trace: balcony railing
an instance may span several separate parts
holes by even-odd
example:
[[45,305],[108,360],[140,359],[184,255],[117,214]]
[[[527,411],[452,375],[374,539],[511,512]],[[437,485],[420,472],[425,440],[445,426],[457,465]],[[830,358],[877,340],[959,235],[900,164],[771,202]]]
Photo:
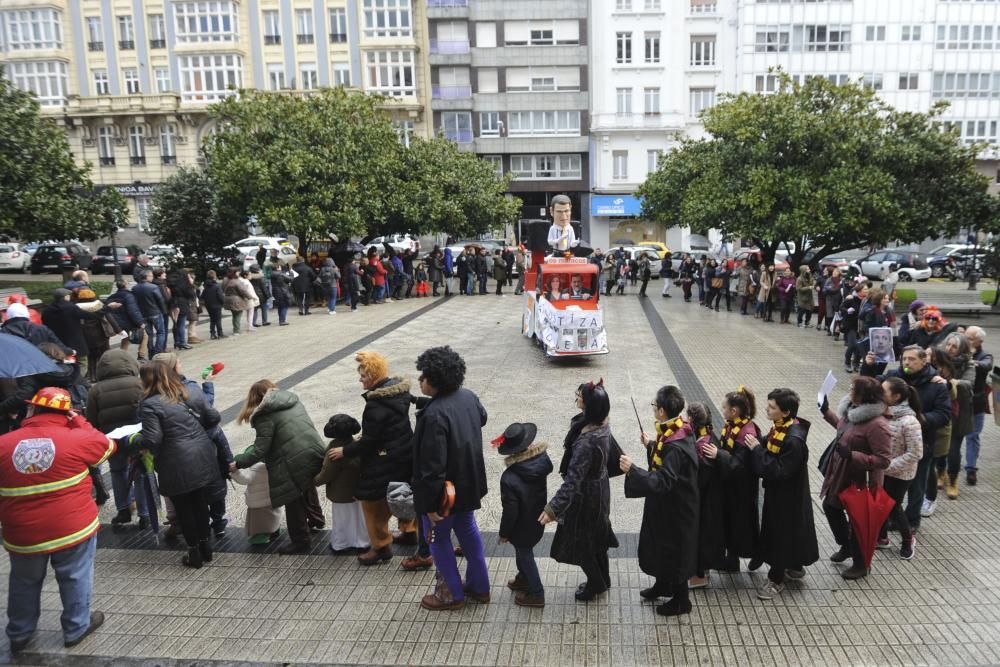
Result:
[[162,155],[161,160],[162,164],[167,165],[175,165],[177,160],[175,155]]
[[468,7],[468,0],[428,0],[428,7]]
[[470,85],[448,86],[432,85],[432,99],[467,99],[472,97],[472,89]]
[[474,138],[472,130],[454,130],[444,129],[442,131],[444,137],[458,144],[471,144]]
[[297,34],[297,44],[314,44],[314,34]]
[[115,157],[100,157],[99,160],[100,166],[115,166]]
[[130,164],[134,166],[141,166],[146,164],[146,160],[144,156],[131,156],[130,159]]
[[330,33],[329,38],[331,43],[343,43],[347,41],[347,33]]
[[281,44],[281,35],[264,35],[264,45],[276,45]]
[[166,48],[166,39],[151,39],[150,42],[150,49],[161,49]]
[[451,41],[432,39],[430,41],[430,53],[435,54],[466,54],[470,52],[470,45],[468,40],[456,41]]
[[119,46],[120,50],[135,50],[135,44],[134,40],[119,40]]
[[102,41],[92,41],[88,43],[88,50],[94,52],[99,52],[104,50],[104,45]]

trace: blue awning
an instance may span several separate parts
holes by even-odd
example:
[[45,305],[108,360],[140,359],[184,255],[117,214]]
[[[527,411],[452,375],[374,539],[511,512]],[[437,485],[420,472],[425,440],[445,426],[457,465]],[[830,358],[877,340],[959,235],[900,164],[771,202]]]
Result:
[[595,195],[591,197],[591,217],[604,217],[639,216],[641,213],[641,199],[630,195],[622,195],[600,196]]

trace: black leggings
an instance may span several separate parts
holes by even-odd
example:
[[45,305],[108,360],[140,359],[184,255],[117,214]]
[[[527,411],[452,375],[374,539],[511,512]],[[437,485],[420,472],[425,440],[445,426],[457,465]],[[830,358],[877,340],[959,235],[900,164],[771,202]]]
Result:
[[811,308],[807,309],[800,307],[797,314],[797,323],[802,325],[804,321],[805,326],[809,326],[812,312]]
[[717,290],[715,296],[714,305],[717,310],[719,307],[720,301],[723,295],[725,296],[727,310],[731,310],[731,297],[729,289],[722,288],[721,290]]
[[174,505],[178,522],[185,540],[190,548],[196,547],[199,541],[207,540],[210,532],[209,518],[210,518],[208,495],[208,487],[203,487],[187,493],[169,496]]
[[[896,501],[889,518],[894,521],[904,544],[908,542],[912,535],[910,525],[905,513],[905,505],[902,501],[911,483],[911,480],[904,480],[888,476],[884,476],[884,488],[887,494]],[[880,538],[887,538],[887,520],[880,532]]]
[[864,564],[860,548],[851,529],[847,515],[844,509],[824,502],[822,507],[827,519],[836,542],[841,547],[845,547],[850,551],[854,566],[863,566]]

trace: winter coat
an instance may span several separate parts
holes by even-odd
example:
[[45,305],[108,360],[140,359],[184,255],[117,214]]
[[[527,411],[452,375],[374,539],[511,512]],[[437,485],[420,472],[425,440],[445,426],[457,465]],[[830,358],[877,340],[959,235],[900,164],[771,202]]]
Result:
[[433,252],[428,259],[427,265],[428,271],[428,278],[432,283],[436,282],[438,283],[442,282],[443,278],[444,265],[442,257],[439,252]]
[[716,459],[723,487],[723,525],[725,545],[728,552],[747,559],[752,556],[757,545],[759,534],[758,495],[758,480],[752,469],[752,453],[745,443],[746,436],[751,434],[760,440],[760,430],[754,422],[749,421],[740,427],[735,436],[732,448],[724,441],[720,441]]
[[313,282],[316,278],[316,274],[310,265],[304,261],[293,265],[293,271],[297,274],[292,280],[292,288],[295,293],[308,293],[311,291]]
[[290,305],[292,301],[292,295],[290,290],[291,278],[289,272],[281,270],[273,270],[270,277],[271,291],[275,306],[282,306],[286,307]]
[[464,252],[458,256],[455,261],[455,269],[459,278],[465,278],[469,269],[469,256]]
[[217,448],[206,431],[219,424],[221,415],[200,396],[192,395],[185,402],[169,403],[159,394],[142,399],[140,403],[139,412],[142,428],[141,448],[149,450],[153,455],[160,491],[168,497],[184,494],[216,484],[221,478],[217,457]]
[[736,292],[739,296],[747,293],[750,283],[751,269],[745,265],[740,267],[737,273],[737,277]]
[[987,382],[994,365],[994,360],[992,355],[981,349],[974,353],[972,360],[975,367],[975,377],[973,389],[973,411],[975,415],[983,414],[986,411],[988,402],[987,389]]
[[125,331],[132,331],[144,325],[144,318],[134,295],[127,289],[123,288],[118,290],[109,296],[106,301],[108,304],[115,303],[123,304],[117,309],[109,309],[109,314],[117,324],[119,328]]
[[454,392],[435,396],[418,412],[413,440],[413,479],[414,507],[418,516],[438,511],[444,491],[445,480],[452,482],[455,488],[455,503],[451,512],[465,512],[478,510],[488,489],[483,453],[482,427],[486,426],[488,415],[475,393],[465,388],[460,388]]
[[335,286],[340,280],[341,275],[339,270],[334,263],[332,259],[328,259],[324,261],[324,265],[319,272],[318,277],[324,288],[329,289]]
[[150,282],[138,282],[132,289],[132,293],[135,297],[139,308],[144,318],[158,317],[167,313],[167,307],[161,291],[156,285]]
[[546,443],[534,443],[526,449],[513,455],[507,456],[504,461],[506,468],[500,477],[500,484],[502,512],[499,531],[499,536],[508,540],[514,546],[520,548],[532,548],[541,540],[544,528],[537,520],[544,508],[548,497],[547,490],[547,476],[553,471],[553,465],[546,451],[547,447]]
[[369,259],[369,263],[373,271],[372,275],[373,285],[377,287],[386,285],[385,284],[387,272],[381,260],[381,258],[376,255]]
[[231,279],[227,278],[222,281],[222,287],[224,294],[224,304],[226,309],[235,312],[240,312],[248,310],[252,307],[252,302],[256,297],[252,290],[245,283],[247,282],[239,278]]
[[[783,303],[794,301],[796,295],[795,284],[795,280],[789,276],[781,276],[777,281],[775,288],[774,288],[778,295],[779,300]],[[810,301],[810,308],[811,306],[811,299]]]
[[[828,409],[823,412],[825,420],[837,429],[837,447],[830,453],[819,496],[827,506],[842,507],[838,495],[844,490],[852,486],[869,488],[873,491],[883,485],[884,469],[889,465],[891,450],[891,435],[888,422],[885,417],[887,409],[884,403],[852,405],[847,395],[841,401],[836,414]],[[849,449],[849,456],[845,457],[841,452],[845,447]]]
[[[137,361],[128,352],[115,348],[105,353],[98,362],[96,372],[97,382],[91,385],[88,394],[86,413],[87,420],[99,430],[106,433],[122,426],[139,423],[139,406],[142,399],[143,390],[139,375],[139,367]],[[108,460],[112,470],[125,470],[129,452],[119,450]]]
[[249,282],[259,305],[265,303],[267,299],[267,291],[263,273],[259,272],[250,272],[248,279]]
[[231,479],[236,483],[246,486],[245,499],[247,507],[251,509],[271,509],[269,486],[269,479],[266,466],[262,461],[248,468],[231,472]]
[[196,301],[197,295],[195,287],[188,279],[186,273],[181,272],[174,275],[170,285],[172,297],[172,307],[178,309],[181,313],[186,315],[190,310],[192,303]]
[[[625,478],[624,491],[627,498],[645,497],[639,538],[638,555],[640,569],[664,585],[686,582],[697,570],[699,550],[698,534],[700,501],[699,488],[699,464],[694,437],[686,424],[669,438],[664,445],[662,464],[655,470],[646,470],[633,466]],[[647,447],[647,462],[652,466],[653,446]]]
[[857,292],[851,292],[847,297],[842,300],[839,311],[841,316],[840,330],[845,333],[851,331],[857,332],[859,324],[860,312],[862,305],[862,300]]
[[811,310],[813,307],[813,291],[815,284],[811,273],[804,267],[795,283],[795,289],[798,307],[802,309]]
[[0,329],[3,333],[16,336],[28,341],[37,347],[40,343],[47,342],[54,344],[58,347],[68,356],[73,353],[73,349],[64,344],[51,329],[43,324],[35,324],[27,318],[12,318],[5,321]]
[[[918,372],[910,374],[903,372],[902,367],[888,371],[884,377],[899,377],[917,390],[924,419],[922,426],[923,443],[925,452],[933,448],[938,430],[950,425],[952,417],[951,400],[948,385],[930,381],[939,374],[931,365],[927,364]],[[865,370],[872,367],[862,365],[863,375]]]
[[890,433],[890,441],[889,464],[883,473],[887,476],[906,481],[912,480],[916,476],[917,466],[923,454],[923,441],[920,423],[912,409],[905,403],[889,407],[887,416]]
[[761,274],[760,283],[760,291],[759,298],[762,303],[767,303],[771,296],[776,282],[775,273],[764,270]]
[[607,472],[607,460],[611,429],[605,424],[600,426],[586,425],[572,442],[567,442],[560,467],[563,479],[559,488],[545,507],[545,512],[558,522],[550,553],[551,557],[558,562],[577,565],[589,570],[596,569],[610,548],[619,546],[610,521],[610,490]]
[[256,433],[255,442],[234,458],[237,468],[247,468],[263,460],[268,469],[271,506],[277,508],[298,499],[314,486],[314,478],[321,468],[325,447],[308,414],[296,395],[285,390],[271,389],[250,416],[250,422]]
[[365,406],[361,421],[362,430],[359,439],[346,444],[343,453],[346,458],[360,458],[360,477],[354,497],[360,500],[380,500],[385,498],[389,481],[407,481],[411,478],[413,463],[412,437],[413,433],[409,417],[409,410],[411,403],[410,384],[400,378],[385,378],[379,385],[363,394]]
[[494,279],[498,282],[506,281],[507,277],[507,271],[505,263],[495,257],[494,259],[492,273]]
[[[324,456],[322,467],[314,479],[314,484],[318,486],[325,485],[326,496],[331,502],[341,504],[354,502],[361,470],[359,458],[343,458],[333,461]],[[348,446],[352,441],[345,441],[334,438],[330,441],[327,452],[335,448]]]
[[221,311],[225,305],[225,296],[222,289],[217,280],[213,279],[206,279],[203,284],[203,288],[201,298],[206,310],[210,312]]
[[817,561],[819,556],[808,477],[808,452],[807,439],[810,423],[798,417],[789,428],[778,452],[769,451],[765,436],[753,451],[752,459],[754,472],[763,479],[764,493],[760,537],[756,556],[768,564],[794,568],[804,567]]
[[102,309],[95,312],[87,312],[72,302],[61,299],[47,306],[42,312],[42,321],[65,345],[76,351],[77,355],[85,355],[89,349],[80,320],[100,320],[106,311]]

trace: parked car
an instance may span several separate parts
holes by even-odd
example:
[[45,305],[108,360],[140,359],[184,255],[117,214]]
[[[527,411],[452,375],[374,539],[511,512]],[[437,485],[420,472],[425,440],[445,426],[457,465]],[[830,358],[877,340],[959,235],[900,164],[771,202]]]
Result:
[[272,248],[278,248],[289,245],[287,239],[276,237],[252,236],[240,240],[230,245],[224,247],[228,250],[234,249],[244,254],[254,255],[260,246],[263,245],[268,250]]
[[928,253],[927,261],[933,277],[942,277],[951,272],[955,264],[967,265],[963,268],[970,268],[973,260],[977,269],[982,271],[987,255],[986,249],[982,246],[977,246],[962,244],[943,244]]
[[384,252],[386,243],[396,251],[400,253],[408,249],[414,253],[418,253],[420,249],[420,242],[415,236],[408,234],[391,234],[393,235],[375,237],[365,244],[366,253],[370,248],[375,247],[379,253]]
[[0,271],[11,271],[24,272],[28,270],[30,263],[30,255],[21,248],[20,244],[16,243],[0,243]]
[[[282,263],[290,266],[295,263],[295,259],[298,255],[297,251],[290,245],[282,245],[277,248],[279,257]],[[250,266],[257,263],[256,252],[243,254],[242,265],[243,270],[249,270]],[[270,248],[267,248],[268,256],[270,256]]]
[[44,272],[58,272],[64,270],[90,269],[92,256],[88,248],[77,242],[72,241],[58,244],[44,244],[39,246],[31,258],[30,269],[32,274],[38,274]]
[[639,246],[647,247],[651,247],[657,250],[659,258],[662,259],[669,250],[668,246],[664,243],[660,242],[648,241],[644,241],[637,244]]
[[177,259],[183,258],[183,254],[175,247],[171,245],[153,245],[145,253],[149,260],[149,264],[150,269],[168,268],[170,263]]
[[[658,249],[654,247],[638,245],[640,246],[625,246],[624,251],[629,254],[630,259],[633,259],[638,262],[641,256],[646,256],[649,260],[651,264],[651,276],[653,279],[658,278],[661,265],[662,258]],[[670,264],[674,265],[673,258]]]
[[883,250],[868,255],[852,263],[865,277],[876,280],[882,280],[889,272],[890,264],[896,264],[899,270],[900,281],[927,281],[931,276],[931,270],[927,262],[927,254],[896,250]]
[[106,272],[113,273],[115,264],[114,255],[117,255],[117,260],[124,274],[131,274],[139,256],[143,253],[142,249],[134,245],[116,246],[112,255],[112,246],[100,246],[92,258],[91,271],[94,275]]

